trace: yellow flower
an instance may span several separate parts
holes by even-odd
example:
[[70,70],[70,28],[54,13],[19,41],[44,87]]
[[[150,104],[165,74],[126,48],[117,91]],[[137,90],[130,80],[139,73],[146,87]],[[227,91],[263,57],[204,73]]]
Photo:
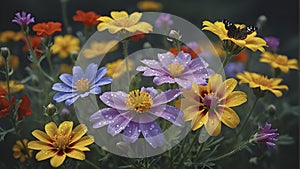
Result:
[[249,32],[249,34],[246,32],[247,28],[245,25],[241,24],[237,24],[231,25],[235,27],[234,28],[233,30],[227,30],[224,23],[222,22],[217,21],[214,23],[212,23],[208,21],[203,21],[203,26],[202,30],[207,30],[215,34],[223,41],[230,41],[232,42],[242,49],[246,47],[247,48],[251,49],[253,51],[259,50],[259,51],[263,52],[266,50],[262,47],[266,46],[266,43],[264,39],[255,36],[257,35],[256,31]]
[[121,12],[115,11],[110,12],[111,16],[111,17],[106,16],[102,16],[97,19],[97,20],[102,22],[97,26],[98,31],[103,31],[107,29],[112,34],[114,34],[121,31],[127,31],[131,33],[133,33],[137,31],[139,31],[143,33],[148,33],[153,30],[153,26],[146,22],[139,22],[142,16],[142,13],[136,12],[135,12],[130,15],[125,11],[119,11]]
[[261,75],[256,73],[251,73],[246,71],[246,72],[237,74],[237,78],[240,79],[239,85],[240,84],[245,84],[243,83],[249,84],[249,87],[252,88],[257,88],[261,90],[259,91],[267,91],[271,92],[278,97],[282,96],[282,92],[279,90],[288,90],[288,87],[285,85],[279,85],[279,83],[284,79],[278,78],[270,78],[270,79],[266,76]]
[[[106,64],[107,70],[108,68],[106,75],[111,77],[113,78],[117,78],[121,77],[125,72],[126,74],[126,64],[124,59],[118,59],[117,61],[110,63]],[[134,64],[131,60],[128,60],[128,71],[129,71],[133,70]]]
[[[13,149],[13,156],[15,159],[19,159],[21,163],[25,162],[25,160],[29,158],[28,155],[29,153],[30,158],[32,155],[33,150],[28,149],[27,145],[28,141],[27,139],[23,139],[23,143],[24,143],[26,147],[25,149],[21,141],[19,140],[15,142],[17,143],[13,146],[12,151]],[[26,152],[25,154],[26,150],[28,153],[28,154]]]
[[52,47],[51,46],[51,50],[53,54],[58,54],[61,58],[65,58],[73,51],[77,51],[77,53],[80,49],[80,43],[79,39],[74,36],[70,35],[67,35],[63,36],[59,35],[54,38],[54,43]]
[[143,10],[147,10],[158,11],[162,9],[163,7],[163,5],[161,3],[150,0],[146,0],[142,1],[139,1],[137,4],[138,9]]
[[88,59],[94,58],[94,57],[102,55],[107,53],[110,52],[114,51],[118,49],[118,41],[114,40],[110,40],[112,41],[104,42],[92,42],[90,48],[84,50],[83,53],[84,57]]
[[239,116],[236,113],[231,107],[239,106],[240,105],[247,101],[247,96],[244,92],[238,91],[233,91],[237,84],[236,80],[232,78],[228,79],[223,82],[222,78],[220,74],[214,74],[208,79],[208,84],[204,86],[195,84],[193,82],[192,88],[188,90],[183,89],[183,94],[184,98],[180,100],[176,103],[176,107],[180,108],[184,112],[183,119],[184,121],[188,121],[192,120],[191,125],[192,130],[196,130],[204,125],[206,130],[210,136],[218,136],[221,130],[221,122],[227,126],[231,128],[235,128],[240,122]]
[[298,62],[296,59],[288,59],[288,57],[287,56],[274,53],[269,52],[265,52],[261,54],[260,62],[264,62],[269,64],[272,68],[276,69],[276,68],[280,69],[280,71],[284,73],[288,73],[289,71],[289,69],[294,69],[298,70],[299,69]]
[[28,144],[28,148],[35,150],[40,150],[36,155],[36,159],[39,161],[51,158],[50,163],[52,167],[56,167],[61,166],[67,156],[79,160],[85,160],[85,155],[83,151],[90,151],[90,149],[86,147],[94,142],[94,138],[91,136],[83,136],[87,131],[86,126],[82,124],[78,125],[72,132],[73,125],[73,121],[65,121],[60,124],[58,128],[54,122],[51,122],[45,125],[45,129],[46,133],[42,131],[38,130],[33,130],[32,135],[40,141],[30,141]]
[[0,37],[0,42],[7,42],[11,40],[13,41],[17,41],[21,40],[23,36],[24,36],[22,32],[15,32],[10,30],[6,30],[8,31],[1,32]]
[[65,73],[72,74],[72,70],[73,66],[68,64],[60,64],[60,67],[59,72],[61,73]]
[[[10,91],[11,93],[15,93],[21,91],[25,88],[25,85],[23,84],[18,84],[18,81],[16,80],[11,80],[9,81]],[[7,91],[8,91],[7,88],[7,82],[5,81],[0,81],[0,84],[1,88],[2,88]]]
[[[17,69],[19,66],[19,62],[20,64],[19,59],[19,57],[14,55],[9,55],[8,57],[8,61],[9,67],[13,69]],[[0,67],[5,65],[5,62],[3,57],[0,57]]]

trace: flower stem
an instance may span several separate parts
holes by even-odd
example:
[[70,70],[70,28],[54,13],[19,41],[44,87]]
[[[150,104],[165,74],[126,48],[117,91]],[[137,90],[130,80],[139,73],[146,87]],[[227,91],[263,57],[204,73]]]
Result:
[[97,165],[90,161],[86,159],[84,161],[95,168],[96,169],[101,169],[101,168],[97,166]]
[[123,53],[125,60],[126,70],[127,74],[128,78],[127,76],[128,80],[128,84],[130,84],[130,79],[131,79],[129,71],[128,55],[128,40],[124,39],[122,42],[123,48]]
[[60,0],[61,4],[61,8],[62,12],[63,23],[65,27],[68,34],[71,34],[72,32],[72,28],[69,26],[67,14],[67,4],[69,0]]
[[48,37],[45,38],[47,38],[46,42],[47,41],[45,45],[46,46],[46,50],[45,53],[48,63],[50,70],[51,76],[54,80],[54,71],[52,63],[51,58],[50,46]]
[[230,59],[232,55],[228,50],[226,50],[226,54],[225,58],[223,62],[223,67],[224,69],[226,65]]

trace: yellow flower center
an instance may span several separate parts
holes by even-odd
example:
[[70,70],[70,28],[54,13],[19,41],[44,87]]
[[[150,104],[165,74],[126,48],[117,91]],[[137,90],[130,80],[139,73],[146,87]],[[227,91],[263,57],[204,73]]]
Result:
[[81,93],[83,93],[89,90],[90,86],[89,82],[87,78],[83,79],[85,78],[82,78],[76,82],[75,86],[77,90]]
[[272,86],[270,80],[271,79],[266,78],[268,77],[263,76],[259,78],[253,78],[253,82],[262,86],[271,87]]
[[287,58],[283,56],[277,56],[274,60],[277,64],[282,65],[287,65]]
[[184,68],[181,64],[177,63],[172,63],[174,64],[170,64],[168,67],[168,71],[169,70],[172,77],[176,77],[180,76],[184,69]]
[[140,92],[139,90],[133,90],[135,91],[131,91],[127,97],[125,103],[126,101],[126,105],[129,110],[134,110],[139,113],[143,113],[149,110],[151,107],[153,103],[152,96],[151,98],[150,94],[144,91]]
[[59,135],[61,134],[57,135],[54,139],[54,144],[53,144],[55,148],[59,151],[62,150],[66,150],[64,149],[68,148],[70,141],[70,137],[65,135]]

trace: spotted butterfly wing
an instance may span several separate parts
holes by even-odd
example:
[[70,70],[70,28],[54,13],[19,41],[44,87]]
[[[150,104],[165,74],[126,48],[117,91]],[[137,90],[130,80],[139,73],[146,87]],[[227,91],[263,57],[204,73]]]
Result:
[[252,33],[257,30],[257,28],[253,26],[247,26],[243,28],[239,28],[234,25],[233,23],[228,20],[224,19],[222,22],[224,23],[226,31],[227,30],[228,30],[228,34],[227,32],[228,37],[233,38],[238,40],[242,40],[246,38],[247,36],[248,35]]

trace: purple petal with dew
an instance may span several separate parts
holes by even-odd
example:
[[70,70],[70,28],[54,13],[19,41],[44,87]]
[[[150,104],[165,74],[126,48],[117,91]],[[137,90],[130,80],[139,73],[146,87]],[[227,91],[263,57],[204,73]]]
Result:
[[87,91],[78,95],[82,98],[87,97],[90,93],[90,91]]
[[142,72],[147,70],[148,69],[150,68],[143,66],[139,66],[135,69],[138,71]]
[[76,92],[77,90],[78,89],[74,89],[67,85],[63,83],[56,83],[52,86],[52,90],[63,92]]
[[165,92],[163,92],[159,94],[155,97],[153,99],[153,103],[152,107],[167,103],[173,100],[179,96],[182,92],[178,89],[173,89],[175,90],[169,90]]
[[125,128],[123,134],[123,136],[122,137],[125,142],[128,142],[133,143],[137,140],[139,136],[141,131],[139,127],[139,123],[138,123],[131,121]]
[[109,84],[112,82],[112,78],[108,77],[103,77],[103,78],[98,80],[94,85],[95,86],[100,86],[104,85]]
[[154,115],[165,119],[178,126],[182,126],[183,122],[182,120],[183,112],[180,110],[172,106],[166,105],[162,105],[160,106],[154,107],[149,110],[150,113]]
[[162,69],[161,65],[158,61],[154,60],[151,60],[145,59],[141,61],[141,62],[149,67],[149,68],[157,70],[161,70]]
[[140,123],[140,128],[144,137],[149,144],[154,148],[161,147],[164,143],[164,136],[160,127],[154,119],[152,120],[154,121],[147,123]]
[[196,71],[192,74],[184,75],[184,79],[188,79],[186,80],[191,81],[197,84],[205,85],[207,84],[206,79],[210,77],[209,76],[208,74],[204,74],[200,71]]
[[105,109],[101,109],[90,116],[89,121],[91,121],[93,124],[93,128],[99,128],[109,124],[113,122],[113,120],[116,116],[120,114],[116,109],[112,108],[103,108]]
[[143,76],[163,76],[168,74],[164,73],[164,71],[158,70],[156,70],[148,68],[148,69],[144,71]]
[[160,85],[166,83],[175,83],[175,79],[173,77],[169,76],[161,76],[159,77],[155,77],[154,76],[153,81],[156,85]]
[[92,94],[100,94],[101,92],[101,88],[97,86],[93,86],[95,87],[91,88],[89,92]]
[[75,83],[82,78],[86,78],[84,76],[84,72],[82,68],[79,66],[74,66],[72,70],[73,76],[73,82]]
[[74,97],[66,100],[65,103],[66,106],[69,106],[75,102],[79,97],[79,95],[78,95]]
[[188,79],[180,78],[175,78],[175,81],[177,84],[185,89],[189,89],[187,90],[191,89],[192,84],[192,80]]
[[181,52],[179,52],[177,56],[177,58],[180,64],[184,67],[185,67],[191,62],[191,58],[190,54]]
[[101,80],[106,73],[107,73],[107,68],[105,67],[101,67],[97,72],[95,82],[96,83]]
[[53,96],[53,100],[55,100],[57,102],[61,102],[68,99],[72,98],[78,95],[77,93],[71,93],[63,92],[59,92],[57,93]]
[[90,63],[87,67],[85,73],[85,77],[88,78],[89,82],[92,83],[93,83],[96,77],[97,72],[98,68],[98,65],[94,63]]
[[156,89],[152,87],[143,87],[142,86],[141,91],[145,91],[145,92],[149,93],[152,98],[158,94],[156,93],[158,93]]
[[196,58],[195,58],[190,62],[189,67],[191,69],[196,69],[207,68],[209,66],[207,62],[203,59],[199,57],[198,57]]
[[175,56],[170,52],[165,53],[159,54],[158,53],[158,58],[163,67],[167,68],[170,64],[175,62],[177,60]]
[[72,81],[73,77],[72,75],[68,74],[64,74],[66,73],[62,74],[59,76],[59,77],[62,82],[67,85],[73,88],[73,86],[74,86]]
[[133,117],[134,115],[135,114],[130,111],[123,113],[116,116],[110,124],[108,125],[107,132],[113,136],[117,135],[118,134],[123,130],[125,129],[125,128],[129,123]]
[[113,107],[111,108],[115,108],[119,110],[128,110],[126,106],[125,101],[128,95],[128,94],[125,93],[121,91],[117,91],[119,92],[107,92],[103,93],[100,97],[101,101],[108,106]]

